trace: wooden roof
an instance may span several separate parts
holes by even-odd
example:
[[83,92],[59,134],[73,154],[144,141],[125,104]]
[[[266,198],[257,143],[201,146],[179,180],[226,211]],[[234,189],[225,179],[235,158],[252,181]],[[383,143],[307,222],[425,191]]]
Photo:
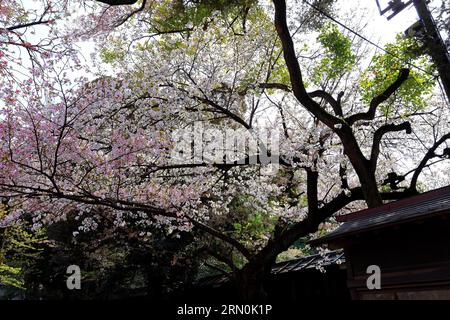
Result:
[[[318,269],[322,267],[327,267],[333,265],[345,264],[345,257],[342,250],[337,250],[319,254],[317,254],[287,261],[281,262],[274,265],[271,271],[272,274],[280,274],[311,269]],[[217,275],[199,279],[196,284],[198,286],[210,286],[217,287],[229,281],[230,274],[226,274],[224,275]]]
[[374,208],[363,210],[338,217],[337,220],[344,223],[335,230],[321,238],[313,240],[310,243],[314,245],[322,244],[353,235],[414,221],[424,220],[442,214],[450,214],[450,186],[449,186],[393,202]]

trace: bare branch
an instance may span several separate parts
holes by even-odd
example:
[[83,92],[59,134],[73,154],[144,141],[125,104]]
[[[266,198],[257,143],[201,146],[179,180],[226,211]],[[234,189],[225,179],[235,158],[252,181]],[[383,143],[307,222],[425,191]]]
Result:
[[[342,109],[339,101],[333,98],[332,95],[322,90],[317,90],[310,93],[309,94],[311,98],[319,97],[323,99],[328,103],[330,104],[336,116],[342,117],[343,115]],[[338,99],[340,100],[339,97],[338,95]]]
[[298,101],[310,112],[329,127],[333,129],[335,124],[344,122],[325,111],[318,103],[314,101],[306,91],[296,54],[293,41],[289,31],[286,19],[286,5],[285,0],[274,0],[275,10],[275,26],[282,45],[284,57],[289,73],[293,92]]
[[[118,27],[123,24],[134,15],[139,12],[144,10],[147,0],[142,0],[142,3],[140,7],[134,10],[128,14],[118,22],[115,26]],[[134,1],[133,3],[137,2],[138,1]],[[110,2],[114,2],[116,1],[112,1]]]
[[427,162],[431,159],[437,156],[435,152],[439,146],[443,144],[446,140],[450,139],[450,132],[443,136],[437,141],[436,141],[432,147],[428,149],[427,153],[425,155],[417,168],[414,172],[413,177],[412,177],[409,189],[412,191],[416,191],[417,189],[417,184],[418,178],[423,170],[426,166]]
[[228,116],[235,121],[240,124],[247,129],[251,129],[250,125],[237,115],[229,110],[219,105],[213,101],[209,99],[197,96],[193,96],[192,98],[193,98],[204,103],[209,105],[219,112],[223,114]]
[[258,87],[264,89],[279,89],[287,92],[291,92],[291,88],[287,85],[280,83],[262,83],[258,84]]
[[191,221],[193,225],[217,238],[222,240],[231,245],[235,248],[241,253],[248,259],[250,259],[252,255],[251,254],[249,250],[237,240],[228,236],[217,230],[207,225],[188,217],[189,221]]
[[400,72],[395,82],[390,85],[384,92],[376,96],[371,100],[369,110],[364,113],[358,113],[350,116],[345,120],[350,126],[357,121],[362,120],[373,120],[375,116],[377,108],[380,104],[384,102],[404,83],[408,78],[410,70],[405,68],[400,70]]
[[372,148],[371,152],[371,156],[370,160],[373,168],[376,168],[378,158],[380,150],[380,145],[382,138],[386,133],[391,132],[396,132],[405,130],[407,134],[411,134],[412,131],[411,126],[409,122],[404,122],[398,125],[394,124],[387,124],[382,126],[375,131],[374,135]]
[[137,2],[139,0],[96,0],[97,2],[101,2],[107,4],[111,6],[127,5],[131,5]]
[[40,20],[38,21],[37,21],[21,24],[16,25],[6,28],[8,31],[12,31],[16,30],[33,26],[42,24],[46,24],[52,22],[51,20]]

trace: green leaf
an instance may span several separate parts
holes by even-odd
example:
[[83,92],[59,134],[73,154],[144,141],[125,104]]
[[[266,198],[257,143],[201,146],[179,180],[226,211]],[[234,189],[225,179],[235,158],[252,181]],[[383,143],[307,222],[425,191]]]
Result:
[[327,23],[321,28],[317,39],[323,48],[325,49],[324,56],[314,68],[312,75],[312,80],[315,84],[319,84],[324,80],[337,78],[346,72],[351,71],[356,61],[356,57],[352,50],[352,43],[350,39],[341,32],[335,24]]
[[[380,94],[391,84],[395,81],[401,68],[406,67],[410,67],[410,73],[409,77],[396,92],[387,102],[379,107],[385,116],[391,116],[395,111],[399,111],[403,114],[408,114],[423,109],[432,90],[435,84],[435,80],[431,74],[435,69],[428,57],[420,53],[420,45],[414,39],[404,38],[399,34],[396,38],[395,42],[387,44],[384,48],[390,53],[380,53],[374,56],[371,64],[363,74],[359,82],[361,90],[363,101],[369,103],[375,96]],[[411,65],[417,66],[426,72],[411,67]]]

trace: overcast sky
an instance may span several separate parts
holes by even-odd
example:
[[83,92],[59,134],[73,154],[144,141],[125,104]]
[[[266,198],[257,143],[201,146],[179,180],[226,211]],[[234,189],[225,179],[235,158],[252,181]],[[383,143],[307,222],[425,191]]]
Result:
[[[338,0],[336,4],[339,9],[340,7],[343,13],[354,14],[352,13],[358,14],[360,8],[366,9],[368,13],[363,21],[368,23],[367,27],[363,30],[361,32],[364,36],[381,46],[388,42],[392,42],[397,34],[404,31],[415,22],[419,19],[413,5],[411,5],[405,9],[392,19],[388,21],[386,17],[380,15],[376,4],[376,0]],[[94,43],[92,42],[87,42],[83,43],[77,43],[87,63],[90,63],[90,54],[95,52]],[[36,2],[29,0],[24,0],[25,6],[30,5],[31,7],[36,6]],[[383,8],[388,2],[388,0],[379,0]],[[37,41],[39,37],[39,32],[37,32],[36,36],[29,38]],[[440,0],[434,0],[433,2],[440,2]]]
[[[403,32],[415,22],[419,19],[413,5],[411,5],[402,11],[389,21],[385,16],[380,16],[376,3],[376,0],[348,0],[344,1],[340,0],[348,10],[352,11],[356,8],[366,8],[369,12],[367,19],[368,25],[363,34],[376,43],[384,44],[384,43],[393,41],[397,33]],[[383,8],[389,0],[379,0]]]

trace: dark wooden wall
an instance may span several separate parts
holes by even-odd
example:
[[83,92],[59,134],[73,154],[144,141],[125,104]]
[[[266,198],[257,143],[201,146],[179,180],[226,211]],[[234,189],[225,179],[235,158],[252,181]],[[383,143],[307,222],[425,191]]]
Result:
[[[344,264],[341,265],[332,265],[325,268],[327,272],[322,272],[314,268],[304,270],[287,272],[278,274],[273,274],[266,285],[269,301],[278,302],[299,302],[310,299],[350,300],[350,293],[347,287],[347,272]],[[191,301],[200,301],[206,303],[217,303],[229,301],[234,301],[237,299],[236,290],[230,282],[215,286],[198,286],[193,288],[186,293],[185,297]]]
[[[396,227],[385,228],[379,231],[367,233],[362,236],[349,238],[345,240],[344,250],[347,262],[348,278],[348,283],[353,299],[450,299],[450,220],[443,216],[420,222],[413,222]],[[381,290],[368,290],[366,282],[369,275],[366,272],[368,265],[378,265],[381,270]]]

